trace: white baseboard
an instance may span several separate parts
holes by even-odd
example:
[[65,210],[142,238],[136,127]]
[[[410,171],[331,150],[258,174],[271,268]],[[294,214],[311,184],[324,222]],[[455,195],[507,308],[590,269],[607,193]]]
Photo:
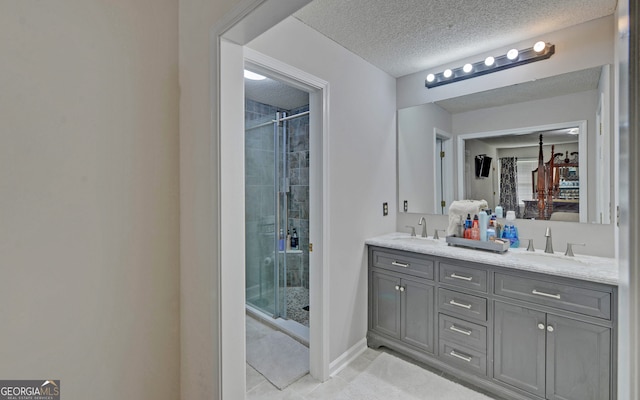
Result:
[[331,377],[335,376],[337,374],[341,371],[350,363],[363,353],[367,348],[367,342],[366,338],[363,338],[333,361],[329,364],[329,373]]

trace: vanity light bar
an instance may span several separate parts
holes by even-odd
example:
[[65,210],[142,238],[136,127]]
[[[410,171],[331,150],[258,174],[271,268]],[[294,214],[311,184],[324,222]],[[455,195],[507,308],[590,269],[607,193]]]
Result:
[[443,72],[428,75],[424,85],[428,88],[431,88],[480,76],[510,68],[550,58],[555,52],[555,45],[543,42],[537,42],[533,47],[518,51],[516,49],[512,49],[506,54],[495,57],[487,57],[487,59],[453,69],[448,69]]

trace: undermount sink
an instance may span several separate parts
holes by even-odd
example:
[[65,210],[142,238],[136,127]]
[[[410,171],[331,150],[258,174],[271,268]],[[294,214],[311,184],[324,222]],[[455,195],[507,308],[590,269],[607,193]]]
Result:
[[415,236],[416,237],[410,236],[399,236],[401,237],[397,237],[393,238],[393,240],[409,242],[417,244],[433,245],[441,243],[443,243],[442,241],[431,238],[427,238]]
[[540,251],[535,252],[517,251],[513,251],[512,254],[516,257],[524,260],[528,260],[538,262],[545,262],[545,259],[550,262],[555,263],[569,264],[580,265],[587,265],[592,264],[580,256],[576,256],[572,257],[566,256],[560,253],[555,253],[551,254]]

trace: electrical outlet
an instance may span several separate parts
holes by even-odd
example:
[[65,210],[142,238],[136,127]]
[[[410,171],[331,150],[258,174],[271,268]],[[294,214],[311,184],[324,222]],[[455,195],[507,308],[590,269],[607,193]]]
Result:
[[389,203],[385,202],[383,204],[383,216],[387,216],[388,214],[388,204]]
[[403,209],[404,207],[404,212],[408,212],[408,201],[406,200],[404,200],[404,204]]

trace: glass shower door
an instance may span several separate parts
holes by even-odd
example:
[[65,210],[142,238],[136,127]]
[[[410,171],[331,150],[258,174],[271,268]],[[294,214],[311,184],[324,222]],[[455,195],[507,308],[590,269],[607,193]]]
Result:
[[245,173],[246,207],[245,213],[246,225],[246,299],[250,305],[275,318],[279,317],[286,318],[287,231],[289,183],[287,163],[287,145],[286,122],[281,119],[287,116],[281,112],[277,112],[269,117],[267,121],[252,121],[248,123],[245,132]]

